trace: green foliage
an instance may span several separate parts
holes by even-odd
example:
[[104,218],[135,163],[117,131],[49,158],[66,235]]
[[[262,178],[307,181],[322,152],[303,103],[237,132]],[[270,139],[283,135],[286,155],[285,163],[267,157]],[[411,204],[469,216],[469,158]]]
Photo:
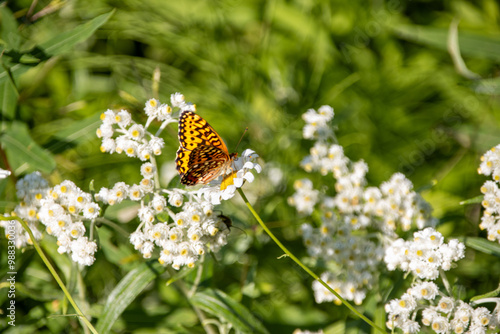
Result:
[[115,321],[137,296],[142,292],[144,288],[164,270],[158,263],[154,266],[149,263],[144,263],[128,273],[113,290],[109,295],[103,311],[96,326],[96,330],[100,333],[109,333]]
[[[92,179],[96,189],[112,186],[116,181],[139,182],[139,163],[123,156],[102,154],[95,134],[101,113],[109,108],[129,110],[137,122],[144,121],[144,102],[152,96],[168,103],[171,92],[181,92],[225,139],[231,151],[246,126],[250,129],[239,148],[253,148],[261,157],[264,171],[250,187],[255,208],[274,233],[300,258],[307,256],[297,229],[306,220],[287,204],[294,180],[306,176],[318,182],[321,176],[304,172],[298,165],[312,144],[301,137],[303,112],[327,103],[334,108],[337,139],[353,162],[363,158],[369,165],[368,181],[376,187],[396,171],[404,172],[433,207],[445,237],[465,237],[468,254],[449,275],[466,289],[465,300],[498,288],[498,245],[487,241],[478,227],[480,216],[479,189],[485,178],[476,174],[480,155],[500,142],[500,109],[498,77],[500,13],[497,1],[374,2],[368,6],[366,1],[193,1],[127,0],[123,1],[81,0],[61,3],[38,2],[32,10],[30,0],[0,4],[1,33],[0,48],[1,168],[13,170],[14,176],[0,181],[1,205],[7,213],[16,206],[15,179],[38,169],[54,184],[69,178],[86,192]],[[199,306],[211,319],[230,324],[235,332],[291,333],[296,328],[334,332],[369,332],[369,328],[345,309],[331,303],[315,304],[311,287],[312,281],[279,250],[259,228],[238,197],[220,207],[239,229],[232,229],[228,245],[213,257],[207,254],[200,282],[193,271],[178,279],[189,286],[200,285],[191,300],[185,297],[170,274],[153,271],[127,241],[139,223],[126,214],[135,207],[110,208],[105,214],[118,228],[100,227],[95,230],[100,245],[95,265],[79,272],[66,257],[56,252],[55,240],[47,235],[42,245],[85,314],[90,315],[99,332],[145,332],[200,333],[205,331],[189,303]],[[30,249],[17,253],[17,326],[11,329],[3,316],[0,325],[8,333],[80,333],[82,325],[36,254]],[[399,271],[384,276],[372,297],[358,309],[383,327],[383,304],[406,289]],[[483,78],[472,82],[457,73],[447,49],[448,28],[454,17],[462,18],[458,27],[460,52],[468,68]],[[161,167],[173,162],[178,145],[175,129],[164,135],[166,146],[158,162]],[[277,166],[285,175],[279,186],[270,186],[268,171]],[[0,256],[2,284],[6,281],[6,257]],[[159,89],[154,88],[153,73],[158,68],[161,75]],[[3,310],[8,300],[1,284],[0,302]],[[8,246],[3,235],[0,242],[2,256]]]
[[236,331],[247,333],[269,333],[257,319],[241,304],[220,290],[207,290],[202,292],[198,292],[191,298],[191,302],[196,306],[209,313],[224,320],[232,325]]

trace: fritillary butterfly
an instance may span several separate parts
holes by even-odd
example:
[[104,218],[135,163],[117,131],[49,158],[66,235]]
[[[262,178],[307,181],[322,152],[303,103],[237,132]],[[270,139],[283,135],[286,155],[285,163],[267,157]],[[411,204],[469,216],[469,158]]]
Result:
[[225,175],[233,160],[237,157],[237,153],[229,154],[226,146],[222,139],[206,120],[192,111],[185,110],[180,113],[178,134],[180,146],[177,152],[176,163],[176,167],[181,179],[180,183],[190,186],[201,184],[206,184],[221,175]]

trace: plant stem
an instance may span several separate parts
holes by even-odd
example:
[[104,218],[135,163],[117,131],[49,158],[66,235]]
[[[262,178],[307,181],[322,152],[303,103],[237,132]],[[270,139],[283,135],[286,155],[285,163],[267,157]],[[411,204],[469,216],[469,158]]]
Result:
[[31,230],[25,221],[18,217],[1,217],[0,215],[0,219],[5,220],[11,220],[16,219],[23,227],[29,235],[34,247],[44,263],[47,267],[52,275],[71,304],[75,310],[79,317],[85,324],[92,333],[99,334],[87,318],[82,312],[70,294],[63,282],[50,262],[42,250],[35,238]]
[[306,266],[285,247],[268,228],[250,203],[241,189],[242,188],[237,189],[248,208],[264,230],[271,238],[286,254],[288,256],[312,277],[320,283],[329,291],[333,294],[348,308],[359,317],[367,323],[372,327],[376,329],[382,333],[386,333],[386,331],[377,325],[354,308],[354,306],[352,305],[342,297],[333,289],[317,275]]

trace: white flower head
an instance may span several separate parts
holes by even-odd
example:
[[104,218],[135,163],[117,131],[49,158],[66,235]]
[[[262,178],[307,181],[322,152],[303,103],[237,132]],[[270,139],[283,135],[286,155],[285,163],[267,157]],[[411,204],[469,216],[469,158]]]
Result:
[[94,241],[89,241],[87,237],[79,237],[78,239],[72,242],[70,246],[71,250],[71,256],[74,261],[82,265],[89,266],[93,264],[95,260],[94,254],[97,249],[97,245]]
[[153,178],[154,174],[156,170],[153,164],[149,162],[145,163],[141,166],[141,175],[145,178],[149,179]]
[[177,92],[171,95],[171,103],[173,107],[181,108],[184,106],[185,102],[185,98],[183,94]]
[[152,98],[145,103],[145,106],[144,110],[147,116],[152,117],[156,117],[157,115],[159,105],[160,107],[160,102],[156,99]]
[[233,197],[237,189],[242,187],[245,182],[253,182],[255,178],[251,171],[253,170],[259,173],[262,171],[262,167],[255,161],[259,157],[252,149],[246,149],[239,158],[234,159],[229,170],[224,174],[220,176],[205,187],[201,188],[198,193],[214,205],[220,204],[222,200],[227,200]]

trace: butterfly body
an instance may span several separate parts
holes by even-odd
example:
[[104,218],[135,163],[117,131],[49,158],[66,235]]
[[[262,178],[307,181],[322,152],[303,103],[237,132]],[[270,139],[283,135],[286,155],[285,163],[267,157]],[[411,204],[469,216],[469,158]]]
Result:
[[178,134],[180,146],[177,152],[176,163],[176,167],[181,177],[181,183],[190,186],[200,184],[207,184],[221,175],[223,176],[230,167],[233,160],[237,157],[237,153],[229,154],[226,146],[223,140],[211,126],[202,117],[191,111],[185,110],[181,112],[179,120],[179,127]]

